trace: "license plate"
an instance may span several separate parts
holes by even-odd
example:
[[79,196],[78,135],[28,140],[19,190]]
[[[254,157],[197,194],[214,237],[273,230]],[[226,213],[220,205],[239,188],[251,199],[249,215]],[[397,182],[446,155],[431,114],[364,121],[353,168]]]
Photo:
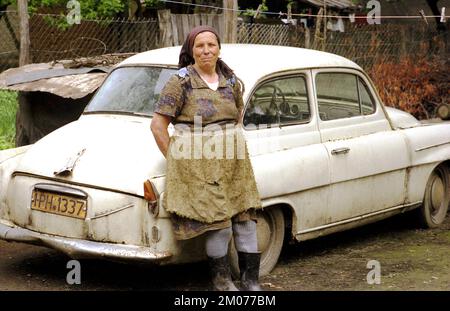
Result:
[[36,189],[34,189],[32,193],[31,204],[31,209],[49,213],[61,215],[81,219],[85,219],[87,210],[87,201],[84,199],[74,197],[56,193],[48,192]]

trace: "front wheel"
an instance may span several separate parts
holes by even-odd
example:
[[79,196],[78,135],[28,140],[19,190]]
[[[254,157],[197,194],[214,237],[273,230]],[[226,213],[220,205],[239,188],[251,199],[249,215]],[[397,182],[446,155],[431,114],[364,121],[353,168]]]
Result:
[[[275,266],[278,260],[283,245],[285,230],[285,222],[283,214],[280,208],[273,207],[259,210],[257,212],[257,229],[258,249],[261,253],[260,272],[260,276],[264,276],[269,274]],[[230,244],[230,249],[229,253],[230,257],[232,271],[234,278],[239,278],[238,254],[235,248],[233,238]]]
[[422,225],[429,228],[435,228],[442,224],[445,219],[448,209],[450,201],[450,185],[449,178],[450,180],[449,170],[446,166],[440,165],[433,171],[428,180],[426,185],[423,204],[419,211],[419,217]]

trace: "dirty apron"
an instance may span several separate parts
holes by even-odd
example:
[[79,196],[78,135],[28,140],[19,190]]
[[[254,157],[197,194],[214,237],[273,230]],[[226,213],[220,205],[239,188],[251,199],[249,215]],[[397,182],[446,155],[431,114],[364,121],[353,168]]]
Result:
[[185,124],[177,124],[174,134],[171,136],[167,156],[166,191],[163,204],[166,210],[173,214],[173,225],[175,237],[180,240],[192,238],[209,230],[215,230],[231,226],[232,221],[243,221],[256,218],[254,209],[261,207],[260,199],[241,126],[236,126],[232,123],[223,123],[221,124],[212,124],[195,129]]

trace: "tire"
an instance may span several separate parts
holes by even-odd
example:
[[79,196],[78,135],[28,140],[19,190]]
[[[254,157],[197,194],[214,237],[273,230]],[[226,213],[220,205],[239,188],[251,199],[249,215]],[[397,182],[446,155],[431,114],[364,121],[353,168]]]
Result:
[[[266,208],[257,211],[257,227],[258,249],[261,253],[260,272],[260,276],[268,275],[273,269],[277,263],[283,245],[285,230],[285,222],[283,214],[280,208],[272,207],[274,208]],[[232,239],[229,252],[232,274],[235,279],[239,279],[239,274],[238,257],[236,249],[235,250],[234,240]]]
[[446,217],[450,201],[450,178],[449,169],[443,165],[441,165],[434,169],[427,182],[425,190],[423,203],[418,212],[421,224],[427,228],[435,228],[441,225],[444,221]]

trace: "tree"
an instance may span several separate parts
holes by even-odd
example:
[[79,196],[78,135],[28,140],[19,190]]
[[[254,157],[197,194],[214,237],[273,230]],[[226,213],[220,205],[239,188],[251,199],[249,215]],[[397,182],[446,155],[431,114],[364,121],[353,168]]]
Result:
[[[114,17],[121,13],[123,13],[127,5],[130,0],[77,0],[80,4],[81,14],[83,18],[92,19],[107,18]],[[66,15],[68,10],[67,7],[68,0],[28,0],[28,6],[29,12],[32,13],[42,10],[47,11],[51,10],[52,13]],[[5,7],[11,4],[17,5],[17,0],[0,0],[0,8]]]

